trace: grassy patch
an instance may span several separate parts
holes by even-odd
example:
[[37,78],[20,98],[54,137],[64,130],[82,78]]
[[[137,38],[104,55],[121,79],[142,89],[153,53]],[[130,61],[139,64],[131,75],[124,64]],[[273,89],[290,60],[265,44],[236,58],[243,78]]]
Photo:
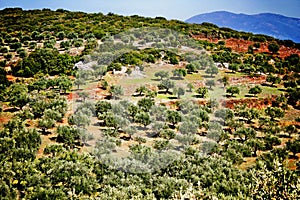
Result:
[[158,94],[157,97],[157,99],[160,99],[169,100],[170,97],[174,97],[176,96],[165,94]]
[[[283,93],[283,92],[279,90],[279,88],[264,86],[259,85],[262,89],[262,93],[257,95],[256,97],[261,98],[271,97],[273,95],[279,95]],[[240,85],[236,86],[240,89],[240,94],[235,97],[236,98],[240,98],[251,97],[253,96],[249,94],[249,89],[255,86],[256,85],[248,85],[242,84],[244,85]]]
[[246,170],[255,165],[256,157],[247,157],[249,158],[244,158],[244,162],[240,165],[239,166],[240,169],[245,170]]
[[246,76],[248,76],[243,73],[238,72],[234,73],[230,73],[232,72],[228,70],[219,70],[219,75],[222,77],[226,76],[230,78],[240,78]]
[[204,79],[201,74],[197,73],[198,74],[187,74],[187,76],[185,78],[186,81],[191,82],[199,81],[203,81]]

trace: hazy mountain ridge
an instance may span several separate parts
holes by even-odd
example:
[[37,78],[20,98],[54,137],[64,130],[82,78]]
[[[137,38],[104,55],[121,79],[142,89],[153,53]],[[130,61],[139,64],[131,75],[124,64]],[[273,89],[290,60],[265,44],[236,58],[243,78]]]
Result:
[[282,15],[270,13],[264,13],[252,15],[242,14],[237,14],[224,11],[218,11],[216,12],[208,13],[197,15],[186,20],[186,22],[191,23],[195,23],[200,24],[204,22],[209,22],[215,24],[220,27],[226,27],[234,29],[240,31],[251,32],[257,34],[263,34],[267,35],[272,36],[279,39],[286,40],[288,39],[298,43],[300,43],[300,19],[296,18],[287,17]]

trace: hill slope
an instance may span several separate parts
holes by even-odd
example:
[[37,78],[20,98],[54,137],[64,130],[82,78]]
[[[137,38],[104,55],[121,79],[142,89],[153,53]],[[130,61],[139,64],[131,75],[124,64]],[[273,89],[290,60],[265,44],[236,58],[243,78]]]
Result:
[[217,11],[219,12],[214,12],[210,13],[202,14],[189,18],[186,22],[199,24],[205,22],[209,22],[217,25],[221,27],[228,27],[236,30],[250,32],[258,34],[264,34],[272,36],[276,38],[284,40],[288,39],[298,43],[300,43],[300,19],[288,17],[276,14],[266,13],[258,14],[254,15],[238,14],[222,11]]

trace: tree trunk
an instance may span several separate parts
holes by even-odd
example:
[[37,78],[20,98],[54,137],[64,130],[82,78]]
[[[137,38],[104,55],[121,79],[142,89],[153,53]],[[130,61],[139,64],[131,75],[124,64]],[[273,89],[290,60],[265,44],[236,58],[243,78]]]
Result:
[[257,157],[257,148],[255,146],[254,151],[254,157]]

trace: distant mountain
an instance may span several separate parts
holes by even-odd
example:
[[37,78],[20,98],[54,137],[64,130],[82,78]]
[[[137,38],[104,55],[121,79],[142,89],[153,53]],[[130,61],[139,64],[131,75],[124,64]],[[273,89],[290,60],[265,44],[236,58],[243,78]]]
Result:
[[256,14],[257,15],[236,14],[232,13],[223,11],[214,12],[210,13],[202,14],[192,17],[185,22],[192,23],[200,24],[206,22],[212,23],[220,27],[227,27],[239,31],[251,32],[257,34],[263,34],[271,36],[279,39],[286,40],[292,40],[297,43],[300,43],[300,19],[296,18],[292,18],[281,15],[268,13]]

